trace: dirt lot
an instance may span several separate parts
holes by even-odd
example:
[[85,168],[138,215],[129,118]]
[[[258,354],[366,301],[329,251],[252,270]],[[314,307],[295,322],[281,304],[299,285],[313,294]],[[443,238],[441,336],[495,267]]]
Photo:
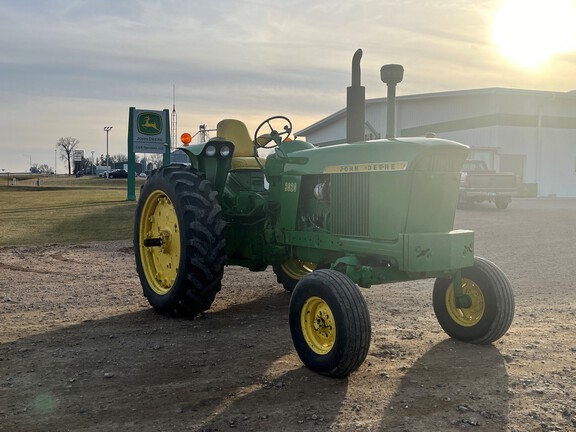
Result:
[[457,211],[456,227],[476,230],[476,254],[496,262],[508,275],[516,294],[516,317],[509,332],[493,346],[474,346],[450,340],[437,324],[431,305],[432,280],[379,286],[363,290],[371,312],[373,331],[371,348],[366,363],[347,379],[330,379],[314,374],[302,366],[292,346],[287,320],[288,297],[271,272],[253,273],[237,268],[227,268],[223,289],[209,313],[194,320],[170,320],[154,313],[140,293],[130,242],[106,242],[68,246],[0,247],[0,431],[177,431],[208,432],[234,430],[249,431],[576,431],[576,296],[575,292],[576,200],[527,199],[514,201],[507,211],[499,211],[487,204]]

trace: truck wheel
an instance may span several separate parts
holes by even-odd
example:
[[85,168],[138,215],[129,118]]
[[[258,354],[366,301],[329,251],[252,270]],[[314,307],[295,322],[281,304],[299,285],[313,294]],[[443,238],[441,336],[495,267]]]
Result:
[[364,362],[370,346],[371,326],[368,308],[358,287],[346,276],[334,270],[316,270],[302,279],[296,286],[292,294],[289,311],[290,330],[295,348],[302,362],[310,369],[324,375],[334,377],[344,377],[354,371]]
[[441,326],[448,335],[456,339],[477,344],[489,344],[501,338],[507,331],[512,323],[515,307],[514,295],[508,280],[502,271],[494,263],[479,257],[475,257],[474,266],[462,270],[462,290],[469,303],[466,307],[457,307],[452,280],[439,278],[435,282],[433,292],[433,305],[436,316]]
[[137,272],[143,288],[143,292],[154,309],[160,313],[173,316],[183,316],[192,317],[209,308],[221,286],[225,256],[224,222],[221,214],[221,210],[210,184],[201,174],[182,165],[170,165],[161,168],[147,181],[142,189],[135,216],[134,245]]
[[505,197],[497,197],[495,200],[495,205],[497,209],[503,210],[507,208],[510,202],[509,198]]
[[315,263],[305,261],[294,258],[291,258],[281,265],[274,265],[273,270],[276,275],[278,283],[282,284],[285,290],[292,293],[296,285],[302,278],[315,270],[317,266]]

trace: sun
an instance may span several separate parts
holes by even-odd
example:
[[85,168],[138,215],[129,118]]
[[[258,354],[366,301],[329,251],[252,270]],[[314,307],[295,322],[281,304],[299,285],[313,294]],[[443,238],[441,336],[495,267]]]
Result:
[[556,55],[576,49],[576,7],[573,0],[502,0],[501,6],[495,17],[493,27],[493,38],[501,53],[510,60],[520,66],[527,68],[536,68],[542,65]]

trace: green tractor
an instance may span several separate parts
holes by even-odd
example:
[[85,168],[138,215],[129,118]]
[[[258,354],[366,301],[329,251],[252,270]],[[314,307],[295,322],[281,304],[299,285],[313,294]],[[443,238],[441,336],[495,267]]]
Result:
[[[294,346],[305,366],[326,376],[343,377],[357,369],[367,357],[371,338],[371,323],[367,305],[358,287],[435,277],[432,304],[441,327],[452,338],[478,344],[490,344],[506,334],[514,316],[514,296],[507,278],[495,264],[474,255],[474,232],[453,229],[461,168],[469,153],[468,146],[438,138],[392,138],[364,141],[362,123],[360,139],[348,139],[348,143],[319,148],[300,139],[290,139],[292,125],[288,117],[278,116],[262,121],[251,138],[243,122],[229,118],[217,124],[217,136],[204,143],[180,147],[190,158],[190,165],[163,165],[143,186],[137,207],[134,235],[136,266],[145,296],[156,311],[169,316],[194,317],[210,308],[220,288],[225,265],[243,266],[257,273],[271,266],[282,286],[290,292],[289,323]],[[382,78],[389,86],[388,134],[390,136],[395,84],[402,79],[401,65],[388,65],[382,68]],[[259,148],[275,148],[265,160],[259,156]],[[359,55],[353,64],[359,72]],[[357,91],[359,79],[352,79]]]

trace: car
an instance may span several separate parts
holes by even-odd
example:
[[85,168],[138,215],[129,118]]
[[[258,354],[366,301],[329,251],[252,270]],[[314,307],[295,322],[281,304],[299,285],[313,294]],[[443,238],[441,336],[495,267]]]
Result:
[[147,178],[147,177],[146,173],[142,172],[137,175],[137,176],[141,178]]
[[107,178],[111,178],[109,179],[116,178],[127,178],[128,176],[128,174],[126,170],[120,169],[110,171],[107,175]]
[[103,171],[98,174],[99,176],[99,177],[103,178],[107,178],[108,174],[111,171],[107,170],[105,171]]

